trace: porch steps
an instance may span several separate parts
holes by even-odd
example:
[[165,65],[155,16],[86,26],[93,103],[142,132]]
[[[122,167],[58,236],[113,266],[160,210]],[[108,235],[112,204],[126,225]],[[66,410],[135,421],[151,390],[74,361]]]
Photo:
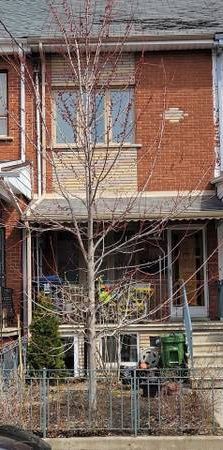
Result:
[[223,322],[210,323],[208,327],[207,323],[206,326],[198,330],[198,326],[194,327],[193,336],[193,343],[194,365],[194,369],[205,368],[212,368],[214,369],[223,368]]

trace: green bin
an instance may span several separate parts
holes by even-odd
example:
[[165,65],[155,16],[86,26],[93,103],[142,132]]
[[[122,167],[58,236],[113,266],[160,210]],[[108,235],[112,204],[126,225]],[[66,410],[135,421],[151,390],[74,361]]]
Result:
[[185,335],[182,333],[174,333],[169,335],[163,336],[161,338],[161,356],[162,366],[165,368],[169,368],[183,365],[185,361]]

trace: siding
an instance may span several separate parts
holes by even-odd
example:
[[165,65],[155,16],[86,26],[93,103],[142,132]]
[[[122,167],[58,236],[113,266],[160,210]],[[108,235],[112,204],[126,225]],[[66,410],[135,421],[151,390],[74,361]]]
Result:
[[[135,80],[135,59],[134,54],[124,53],[120,57],[118,63],[116,62],[117,54],[116,53],[114,61],[112,61],[112,54],[109,54],[109,61],[107,56],[101,56],[100,60],[93,70],[93,76],[92,81],[97,83],[95,84],[103,84],[107,85],[114,84],[114,85],[121,84],[134,84]],[[53,86],[62,86],[68,84],[78,84],[77,79],[77,62],[74,57],[71,64],[65,57],[59,56],[54,56],[51,60],[51,81]],[[82,60],[82,68],[81,73],[83,82],[85,76],[84,63]],[[86,79],[89,81],[89,74]],[[73,63],[73,69],[71,68]]]
[[[102,149],[96,149],[94,156],[94,164],[93,168],[95,172],[95,180],[97,181],[99,174],[108,172],[108,174],[100,185],[99,191],[107,192],[115,194],[126,192],[137,192],[137,148],[123,148],[120,152],[116,149],[110,149],[106,156],[106,150]],[[65,190],[71,193],[84,191],[85,188],[84,183],[85,178],[84,174],[85,168],[80,155],[79,157],[75,151],[62,151],[53,153],[53,190],[61,194],[61,190]],[[102,170],[105,163],[104,171]]]

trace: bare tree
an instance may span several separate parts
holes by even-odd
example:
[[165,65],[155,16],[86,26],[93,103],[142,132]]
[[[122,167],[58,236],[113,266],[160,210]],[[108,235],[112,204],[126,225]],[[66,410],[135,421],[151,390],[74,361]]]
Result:
[[[66,316],[68,322],[80,327],[85,336],[87,346],[89,377],[90,412],[96,411],[96,391],[97,343],[98,335],[107,333],[115,334],[130,324],[157,318],[157,312],[161,312],[163,320],[168,318],[169,293],[159,291],[159,304],[154,299],[154,291],[151,281],[164,273],[168,258],[162,243],[162,235],[168,220],[177,217],[191,206],[190,194],[182,199],[180,194],[164,215],[165,205],[160,205],[160,215],[156,203],[149,203],[145,194],[149,187],[160,151],[165,125],[165,114],[166,94],[168,89],[164,63],[162,67],[164,83],[162,101],[162,112],[154,143],[155,153],[152,148],[145,149],[143,158],[134,151],[129,155],[128,150],[132,148],[136,150],[135,135],[140,116],[149,112],[149,100],[147,111],[134,108],[134,91],[137,87],[143,65],[143,51],[136,59],[131,52],[125,50],[134,20],[133,12],[119,22],[116,0],[105,0],[103,10],[99,10],[95,0],[83,0],[81,11],[73,11],[68,2],[64,0],[60,3],[48,2],[52,28],[57,38],[56,54],[52,59],[52,73],[54,88],[46,84],[47,94],[51,101],[46,115],[40,103],[38,87],[33,81],[28,68],[27,73],[36,98],[39,115],[37,130],[45,133],[48,149],[43,142],[36,148],[49,177],[47,184],[51,184],[54,192],[54,207],[58,209],[56,214],[46,213],[41,215],[37,207],[32,210],[32,223],[29,228],[34,232],[65,231],[72,236],[81,253],[81,265],[78,269],[83,273],[81,284],[75,292],[68,289],[66,295],[73,308]],[[150,170],[144,177],[139,188],[137,178],[137,168],[147,153],[151,160]],[[177,256],[181,241],[194,232],[189,227],[172,248],[172,262]],[[191,302],[197,288],[188,276]],[[105,282],[109,266],[115,275],[109,284]],[[153,248],[152,256],[148,257],[144,249],[149,246]],[[180,302],[180,288],[176,287],[174,295]],[[139,279],[145,283],[137,289]],[[98,332],[97,322],[104,326]],[[115,324],[111,332],[110,323]],[[52,123],[57,124],[52,131]],[[50,67],[47,59],[46,67]],[[155,219],[148,221],[148,217]]]

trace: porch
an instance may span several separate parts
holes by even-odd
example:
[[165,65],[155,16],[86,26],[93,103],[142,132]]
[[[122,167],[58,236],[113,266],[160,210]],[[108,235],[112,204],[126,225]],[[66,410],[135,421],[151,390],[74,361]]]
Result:
[[[165,322],[177,320],[182,318],[182,293],[179,285],[183,280],[186,286],[187,294],[191,317],[196,319],[207,318],[216,319],[218,307],[218,283],[217,236],[214,220],[206,223],[192,223],[183,222],[168,225],[165,230],[160,229],[153,233],[141,233],[136,240],[131,237],[137,235],[137,230],[141,226],[140,222],[130,222],[121,229],[109,233],[103,245],[103,249],[98,248],[97,258],[100,262],[95,279],[96,303],[96,319],[98,325],[115,324],[122,327],[132,322],[136,323]],[[88,310],[88,304],[86,288],[86,269],[78,243],[72,231],[45,231],[41,228],[41,232],[35,234],[32,244],[33,253],[32,257],[33,263],[33,295],[36,300],[41,291],[51,296],[54,305],[62,324],[70,323],[79,325],[85,323]],[[143,230],[147,230],[151,224],[143,224]]]

